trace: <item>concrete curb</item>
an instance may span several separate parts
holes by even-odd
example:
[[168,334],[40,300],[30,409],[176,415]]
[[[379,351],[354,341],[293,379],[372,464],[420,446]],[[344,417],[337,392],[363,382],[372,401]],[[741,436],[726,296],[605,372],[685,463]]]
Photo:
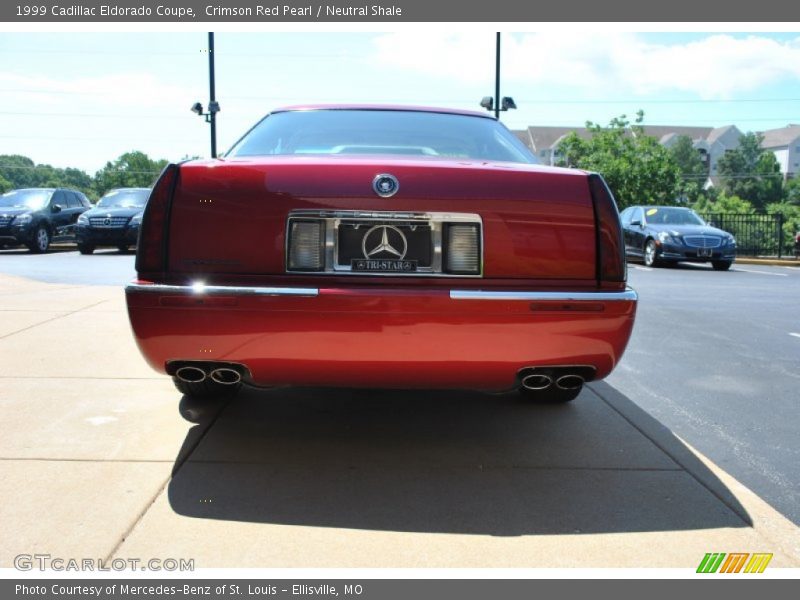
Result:
[[735,263],[738,264],[773,266],[800,267],[800,259],[779,259],[765,258],[743,257],[737,257]]

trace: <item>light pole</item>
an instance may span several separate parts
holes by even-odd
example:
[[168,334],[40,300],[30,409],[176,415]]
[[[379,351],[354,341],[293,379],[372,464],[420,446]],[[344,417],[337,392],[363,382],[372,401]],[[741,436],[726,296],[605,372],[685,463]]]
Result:
[[501,33],[497,31],[496,36],[495,87],[495,93],[494,97],[488,96],[481,98],[480,106],[490,111],[494,111],[496,120],[499,120],[501,111],[505,111],[517,108],[513,98],[509,97],[500,98],[500,89]]
[[190,109],[198,115],[205,117],[205,121],[210,124],[211,158],[217,158],[216,141],[216,115],[221,109],[215,97],[215,74],[214,51],[214,33],[209,31],[208,37],[209,73],[209,97],[208,112],[203,112],[203,107],[200,102],[196,102]]
[[[216,143],[216,114],[219,110],[219,106],[215,98],[215,68],[214,45],[214,33],[209,31],[208,36],[209,74],[209,90],[210,98],[209,103],[211,142],[211,158],[217,158]],[[215,111],[213,107],[217,107]]]
[[501,62],[500,58],[501,54],[501,32],[496,32],[496,58],[495,97],[495,118],[499,121],[500,103],[500,74]]

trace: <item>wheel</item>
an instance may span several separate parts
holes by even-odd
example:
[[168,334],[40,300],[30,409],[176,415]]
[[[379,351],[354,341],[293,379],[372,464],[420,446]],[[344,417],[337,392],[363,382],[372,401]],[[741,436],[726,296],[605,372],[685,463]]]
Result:
[[654,239],[650,239],[646,242],[645,246],[643,256],[644,254],[644,262],[645,266],[652,267],[656,267],[660,266],[661,262],[657,255],[657,248]]
[[46,253],[50,244],[50,235],[48,230],[44,225],[40,225],[37,229],[34,236],[33,242],[28,245],[29,250],[34,253]]
[[540,404],[556,404],[569,402],[577,398],[582,390],[582,386],[576,389],[562,389],[553,386],[544,390],[532,390],[521,388],[519,390],[520,395],[527,400]]
[[200,382],[187,382],[173,376],[173,381],[176,388],[184,395],[196,398],[209,398],[213,397],[220,398],[230,398],[236,395],[239,391],[241,387],[241,382],[234,384],[227,385],[218,383],[208,378]]
[[721,271],[725,271],[729,270],[732,264],[732,261],[712,261],[712,266],[714,270]]
[[128,246],[126,245],[119,245],[118,248],[119,252],[122,253],[127,253],[128,249]]
[[94,252],[95,248],[94,246],[86,244],[78,244],[78,249],[81,255],[90,255]]

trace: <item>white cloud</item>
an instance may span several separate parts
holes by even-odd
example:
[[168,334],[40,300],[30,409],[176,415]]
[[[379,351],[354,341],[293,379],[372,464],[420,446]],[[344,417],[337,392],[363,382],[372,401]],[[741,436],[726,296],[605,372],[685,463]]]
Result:
[[149,108],[167,105],[175,98],[185,95],[185,90],[177,86],[164,83],[150,73],[124,72],[96,77],[84,77],[64,79],[51,77],[23,75],[14,73],[0,73],[0,87],[7,90],[8,97],[17,102],[54,105],[84,106],[96,103],[105,107],[132,107]]
[[[502,73],[504,81],[554,87],[567,87],[580,90],[610,89],[617,93],[648,95],[676,91],[693,93],[706,99],[729,98],[739,92],[752,92],[762,86],[787,80],[800,84],[800,38],[785,42],[753,34],[743,38],[717,34],[682,44],[649,43],[635,33],[583,33],[571,35],[559,31],[502,36]],[[397,32],[376,37],[374,60],[382,65],[465,83],[483,82],[494,74],[494,36],[462,33],[437,37],[433,34],[417,35],[411,32]]]

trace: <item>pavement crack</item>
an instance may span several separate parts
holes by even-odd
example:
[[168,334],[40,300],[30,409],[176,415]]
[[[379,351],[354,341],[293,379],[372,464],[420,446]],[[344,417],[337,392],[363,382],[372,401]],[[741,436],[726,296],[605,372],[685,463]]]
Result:
[[95,307],[108,301],[106,299],[87,306],[85,306],[73,311],[63,313],[48,319],[44,320],[23,328],[1,336],[0,339],[4,339],[40,326],[58,319],[76,314],[80,312]]
[[181,455],[175,460],[172,471],[146,505],[137,515],[131,524],[122,535],[116,544],[105,558],[103,563],[109,563],[114,557],[126,540],[139,524],[147,513],[164,491],[168,485],[215,424],[230,402],[228,400],[219,410],[209,422],[202,433],[192,445]]

